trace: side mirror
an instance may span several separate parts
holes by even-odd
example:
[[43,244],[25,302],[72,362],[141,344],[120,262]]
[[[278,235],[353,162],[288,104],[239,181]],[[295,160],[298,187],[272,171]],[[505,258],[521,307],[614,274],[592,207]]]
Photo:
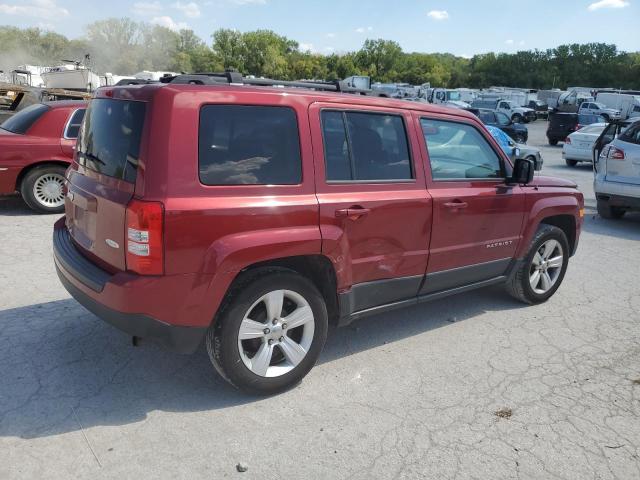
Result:
[[527,159],[516,159],[515,162],[512,176],[508,180],[508,184],[526,184],[530,183],[533,179],[534,175],[535,167],[534,161]]

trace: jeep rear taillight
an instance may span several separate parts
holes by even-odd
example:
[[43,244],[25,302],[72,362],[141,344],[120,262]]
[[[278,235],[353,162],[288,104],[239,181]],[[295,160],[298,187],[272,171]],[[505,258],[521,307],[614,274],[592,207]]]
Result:
[[615,147],[611,147],[608,153],[608,159],[611,160],[624,160],[625,156],[624,151]]
[[570,137],[566,137],[564,141],[565,144],[571,144],[571,140]]
[[134,199],[128,204],[126,214],[126,234],[127,238],[126,263],[127,270],[143,275],[162,275],[164,270],[163,251],[163,230],[164,210],[162,202],[139,201]]

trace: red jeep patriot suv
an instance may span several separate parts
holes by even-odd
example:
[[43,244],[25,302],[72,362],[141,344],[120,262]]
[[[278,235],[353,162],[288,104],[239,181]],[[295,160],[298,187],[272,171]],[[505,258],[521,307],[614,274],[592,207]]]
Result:
[[213,365],[230,383],[248,392],[273,393],[299,382],[311,369],[322,350],[329,324],[342,325],[364,316],[502,282],[513,297],[531,304],[546,301],[559,287],[578,242],[583,213],[583,196],[570,181],[534,175],[531,160],[510,161],[474,115],[458,110],[346,92],[340,83],[279,82],[227,74],[176,76],[164,84],[101,88],[91,102],[80,130],[74,162],[67,173],[66,215],[55,224],[53,240],[56,269],[64,286],[86,309],[133,336],[153,339],[176,351],[190,353],[204,340]]

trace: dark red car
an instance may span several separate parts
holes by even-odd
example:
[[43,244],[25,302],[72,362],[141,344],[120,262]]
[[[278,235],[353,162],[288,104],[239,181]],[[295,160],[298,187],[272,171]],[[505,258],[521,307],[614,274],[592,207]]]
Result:
[[245,85],[268,80],[230,79],[237,86],[206,77],[210,85],[191,85],[192,77],[176,77],[172,84],[102,88],[91,102],[80,132],[75,160],[68,172],[67,216],[56,222],[53,241],[56,269],[65,288],[90,311],[133,336],[154,339],[179,352],[193,352],[204,339],[214,367],[231,383],[249,392],[272,393],[299,382],[315,363],[323,347],[329,324],[342,325],[364,316],[493,284],[505,284],[510,294],[527,303],[545,302],[558,288],[577,245],[583,218],[583,197],[572,181],[533,175],[533,161],[521,159],[513,166],[476,116],[466,112],[419,103],[320,90],[337,89],[336,85],[289,84],[290,88]]
[[86,109],[87,102],[79,101],[58,101],[32,105],[22,110],[0,124],[0,195],[11,194],[18,190],[25,201],[33,210],[44,213],[58,213],[64,211],[64,197],[63,188],[65,171],[72,160],[78,131]]

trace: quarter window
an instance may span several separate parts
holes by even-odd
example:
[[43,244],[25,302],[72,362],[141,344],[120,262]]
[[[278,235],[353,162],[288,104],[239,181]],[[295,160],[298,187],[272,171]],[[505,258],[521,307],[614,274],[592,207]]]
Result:
[[202,108],[200,114],[199,139],[199,173],[201,182],[206,185],[292,185],[301,183],[302,171],[298,127],[295,112],[288,107],[225,105],[209,105]]
[[387,181],[394,180],[405,181],[413,178],[408,145],[404,122],[401,116],[395,115],[373,113],[322,111],[325,156],[326,176],[327,181]]
[[421,124],[427,146],[433,180],[482,179],[490,179],[503,178],[501,159],[475,127],[461,123],[426,119],[421,119]]
[[67,139],[74,139],[78,137],[79,130],[86,110],[84,109],[77,109],[73,114],[70,119],[66,128],[63,136]]

